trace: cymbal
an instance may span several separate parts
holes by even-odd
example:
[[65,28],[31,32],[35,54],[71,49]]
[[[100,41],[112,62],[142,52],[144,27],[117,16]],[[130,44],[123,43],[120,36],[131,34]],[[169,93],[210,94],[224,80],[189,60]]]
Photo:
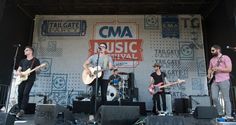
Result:
[[118,74],[123,75],[128,75],[130,73],[122,72],[118,72]]

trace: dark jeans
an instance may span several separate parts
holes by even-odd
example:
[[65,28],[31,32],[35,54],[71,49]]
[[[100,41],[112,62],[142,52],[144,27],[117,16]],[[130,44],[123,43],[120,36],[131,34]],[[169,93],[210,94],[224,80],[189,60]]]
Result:
[[[100,78],[98,80],[98,87],[97,94],[98,96],[99,88],[101,88],[101,100],[100,104],[104,104],[107,100],[107,91],[109,80],[105,80]],[[95,98],[96,94],[95,96],[96,90],[96,79],[91,83],[92,87],[92,91],[90,105],[90,114],[94,114],[95,112]],[[97,106],[96,110],[98,110],[99,102],[98,104],[97,102]],[[98,102],[98,98],[97,101]]]
[[24,112],[25,110],[27,107],[27,106],[29,99],[29,94],[33,85],[34,81],[26,80],[28,81],[24,81],[19,85],[18,90],[18,106],[21,111],[23,108]]
[[[163,111],[166,111],[166,98],[165,93],[157,94],[159,93],[153,95],[153,108],[152,112],[155,113],[157,113],[157,110],[158,108],[158,111],[161,111],[160,99],[160,95],[162,99],[162,103]],[[157,109],[155,108],[157,107]]]

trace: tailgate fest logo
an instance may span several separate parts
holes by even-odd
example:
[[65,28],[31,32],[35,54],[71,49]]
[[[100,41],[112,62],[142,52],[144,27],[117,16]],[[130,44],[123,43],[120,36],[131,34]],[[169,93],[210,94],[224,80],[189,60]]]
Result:
[[135,23],[96,23],[94,27],[94,31],[93,38],[94,39],[90,40],[90,44],[89,55],[93,55],[91,54],[97,53],[97,50],[99,43],[106,43],[108,47],[107,50],[108,54],[112,57],[115,65],[119,67],[136,67],[139,63],[139,62],[143,60],[142,55],[142,47],[141,49],[142,43],[142,39],[139,39],[138,25]]
[[43,20],[41,30],[41,35],[44,36],[85,36],[86,34],[86,32],[87,24],[85,20]]

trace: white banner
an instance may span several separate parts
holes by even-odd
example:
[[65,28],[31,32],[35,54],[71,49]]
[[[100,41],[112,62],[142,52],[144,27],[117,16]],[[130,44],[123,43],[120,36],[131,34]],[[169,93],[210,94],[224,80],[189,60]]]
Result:
[[128,73],[133,72],[135,75],[135,85],[139,90],[139,101],[146,102],[147,109],[150,110],[152,106],[152,97],[148,91],[150,75],[153,71],[152,65],[157,62],[162,65],[162,70],[166,73],[169,81],[176,81],[178,78],[186,80],[186,83],[170,87],[172,98],[178,98],[187,97],[190,95],[207,95],[205,55],[204,52],[201,19],[201,15],[178,15],[174,16],[154,15],[116,15],[88,16],[84,15],[64,16],[47,16],[41,15],[35,17],[35,26],[33,40],[33,47],[35,48],[36,56],[40,59],[41,63],[47,63],[48,67],[44,69],[38,76],[30,95],[41,93],[46,94],[56,103],[64,105],[71,104],[73,99],[77,96],[89,93],[89,87],[85,86],[81,79],[81,75],[83,68],[82,66],[85,60],[92,54],[96,53],[97,44],[101,42],[106,42],[108,46],[108,52],[113,58],[114,64],[120,68],[118,71]]

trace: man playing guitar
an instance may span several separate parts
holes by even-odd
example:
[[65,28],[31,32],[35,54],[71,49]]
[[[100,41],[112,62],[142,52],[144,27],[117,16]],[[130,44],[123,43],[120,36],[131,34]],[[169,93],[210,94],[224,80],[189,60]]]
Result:
[[208,70],[208,79],[212,79],[211,89],[212,98],[214,105],[216,105],[217,110],[219,115],[224,115],[223,112],[223,110],[218,99],[219,95],[219,92],[220,90],[223,96],[225,107],[226,118],[232,118],[231,114],[232,110],[231,107],[231,103],[229,94],[230,88],[230,74],[229,74],[232,70],[232,64],[231,60],[227,55],[223,55],[221,52],[221,47],[217,45],[213,45],[211,48],[211,52],[213,56],[210,61],[209,67]]
[[[83,65],[83,66],[85,70],[88,75],[93,74],[95,73],[93,73],[91,72],[89,67],[94,67],[98,66],[101,67],[102,71],[102,74],[100,78],[98,78],[98,89],[100,85],[101,87],[101,100],[103,104],[106,100],[107,101],[106,95],[107,93],[107,89],[109,81],[109,77],[111,73],[110,69],[114,68],[113,67],[113,63],[112,58],[108,55],[106,53],[107,48],[107,44],[105,43],[100,43],[98,49],[98,53],[91,56],[87,59]],[[92,92],[91,99],[90,103],[91,102],[90,106],[91,106],[90,118],[89,119],[90,121],[94,120],[94,116],[93,116],[95,112],[94,106],[95,102],[96,83],[96,78],[92,83],[88,84],[92,86]],[[96,75],[96,73],[94,74]],[[94,110],[92,110],[93,108]]]
[[[158,64],[156,63],[153,65],[155,72],[153,72],[150,76],[150,85],[149,87],[153,85],[156,86],[154,85],[161,86],[165,84],[165,83],[169,83],[166,78],[166,74],[160,70],[161,66]],[[152,112],[156,115],[158,115],[160,113],[161,109],[160,100],[160,96],[162,99],[162,105],[164,113],[166,110],[166,101],[165,90],[166,89],[162,88],[158,92],[154,94],[152,100],[153,98],[153,107]]]
[[18,77],[19,76],[23,76],[28,75],[28,79],[24,81],[21,83],[20,84],[18,88],[18,108],[20,109],[16,116],[16,118],[17,118],[21,117],[24,113],[25,109],[26,110],[29,99],[29,94],[36,78],[36,73],[35,71],[29,74],[27,72],[23,72],[25,71],[29,69],[29,68],[32,69],[40,65],[40,61],[36,58],[33,55],[34,49],[32,47],[28,46],[26,46],[24,52],[24,53],[26,56],[26,58],[21,60],[19,64],[19,66],[16,73]]

